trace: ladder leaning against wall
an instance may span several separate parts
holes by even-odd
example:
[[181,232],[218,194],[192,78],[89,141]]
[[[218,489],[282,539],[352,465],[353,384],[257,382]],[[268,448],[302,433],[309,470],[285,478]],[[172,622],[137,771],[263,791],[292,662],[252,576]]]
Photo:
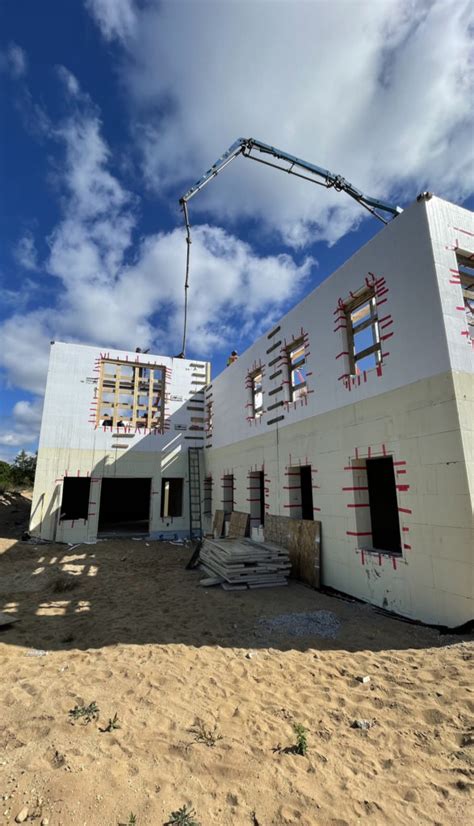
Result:
[[202,452],[202,448],[193,447],[188,449],[188,465],[189,487],[189,510],[190,516],[189,527],[191,539],[202,539],[202,533],[201,494],[200,469],[200,459]]

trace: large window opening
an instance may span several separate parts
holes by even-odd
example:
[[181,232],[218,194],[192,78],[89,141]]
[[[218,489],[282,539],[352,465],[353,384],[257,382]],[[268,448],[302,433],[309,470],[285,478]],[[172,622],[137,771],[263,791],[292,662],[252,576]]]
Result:
[[351,375],[358,375],[379,365],[382,360],[382,356],[375,294],[373,290],[365,290],[363,293],[345,306],[345,311],[347,322],[348,347]]
[[183,478],[162,478],[161,503],[161,517],[164,518],[182,516],[183,496]]
[[303,396],[307,394],[306,373],[306,357],[304,341],[302,339],[294,343],[287,349],[288,357],[289,380],[290,392],[290,400],[295,401]]
[[289,467],[288,476],[289,504],[288,504],[290,517],[295,519],[314,520],[313,501],[312,472],[310,465]]
[[263,375],[261,370],[252,374],[251,379],[252,410],[253,417],[257,419],[260,418],[263,412],[263,391],[262,387]]
[[471,340],[474,340],[474,255],[464,255],[457,252],[457,261],[463,297],[463,301],[465,310],[467,326]]
[[137,364],[121,360],[101,359],[97,403],[97,424],[107,427],[157,428],[162,429],[164,421],[165,368],[154,364]]
[[374,549],[398,555],[402,553],[401,544],[401,538],[395,476],[392,456],[383,458],[367,459],[366,464],[372,536],[372,544]]
[[102,478],[101,490],[98,533],[114,535],[133,533],[149,533],[151,478]]
[[265,492],[264,471],[255,471],[249,473],[249,485],[250,515],[250,519],[251,527],[257,528],[264,525],[265,521]]
[[91,481],[90,477],[65,477],[63,481],[62,499],[60,513],[60,521],[82,519],[87,520],[90,494],[90,487]]

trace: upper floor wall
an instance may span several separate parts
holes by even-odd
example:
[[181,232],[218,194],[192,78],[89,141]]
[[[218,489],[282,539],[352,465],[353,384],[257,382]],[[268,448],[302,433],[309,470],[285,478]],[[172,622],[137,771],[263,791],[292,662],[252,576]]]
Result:
[[178,437],[184,446],[203,446],[205,436],[205,412],[204,389],[209,380],[210,366],[208,362],[196,361],[118,350],[105,351],[95,347],[57,342],[53,342],[51,349],[39,446],[39,450],[64,448],[108,452],[114,451],[118,442],[124,445],[123,450],[158,451]]
[[[212,434],[206,444],[215,448],[241,441],[259,433],[307,419],[450,370],[473,372],[473,348],[467,322],[457,254],[461,251],[464,256],[474,255],[474,225],[472,213],[436,198],[415,202],[285,316],[218,377],[206,391],[207,404],[212,403],[213,419]],[[299,378],[305,386],[298,390]]]

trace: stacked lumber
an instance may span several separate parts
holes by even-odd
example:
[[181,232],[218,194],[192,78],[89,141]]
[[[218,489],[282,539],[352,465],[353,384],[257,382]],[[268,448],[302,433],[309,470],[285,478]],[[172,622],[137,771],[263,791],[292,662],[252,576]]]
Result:
[[287,550],[271,543],[260,543],[244,538],[227,538],[223,539],[205,539],[200,552],[200,558],[201,566],[207,577],[201,582],[204,586],[208,585],[221,584],[225,590],[235,590],[286,585],[290,567],[289,555]]

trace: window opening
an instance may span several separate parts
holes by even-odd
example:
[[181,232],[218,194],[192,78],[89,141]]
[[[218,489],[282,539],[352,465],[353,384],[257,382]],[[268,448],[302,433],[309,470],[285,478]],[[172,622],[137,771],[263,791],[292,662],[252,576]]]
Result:
[[63,481],[62,499],[60,513],[60,521],[69,520],[88,519],[88,510],[90,494],[90,487],[91,481],[90,477],[65,477]]
[[263,394],[262,385],[263,375],[261,370],[260,370],[251,376],[252,409],[254,418],[260,418],[263,412]]
[[304,341],[300,340],[287,348],[289,371],[290,393],[290,400],[295,401],[303,396],[307,394],[306,375],[306,357]]
[[288,468],[289,510],[289,514],[291,518],[297,519],[314,520],[313,504],[312,481],[312,473],[310,464],[303,466],[296,466]]
[[97,424],[110,427],[163,428],[164,419],[165,367],[149,364],[133,364],[127,361],[106,359],[102,359],[101,362],[98,391]]
[[401,537],[396,489],[395,475],[392,456],[383,458],[367,459],[366,463],[368,486],[370,516],[371,520],[372,542],[374,549],[394,554],[401,555]]
[[351,374],[357,375],[364,371],[372,369],[381,363],[382,357],[376,301],[374,290],[364,291],[365,292],[345,307],[347,322],[348,345],[349,353]]
[[470,337],[474,341],[474,255],[468,256],[457,253],[457,261],[463,297],[463,301],[466,315],[466,320]]
[[211,437],[213,430],[213,401],[211,400],[206,403],[206,418],[205,425],[206,433],[207,437]]
[[234,476],[230,474],[223,476],[223,509],[226,515],[230,515],[234,508]]
[[162,478],[161,501],[161,518],[178,517],[182,515],[183,493],[183,478]]
[[116,535],[143,533],[149,533],[151,490],[151,478],[128,478],[103,478],[101,484],[99,519],[98,533]]
[[212,514],[212,477],[210,476],[204,479],[204,489],[203,510],[203,514],[208,516]]
[[264,471],[254,471],[249,473],[249,484],[250,516],[251,526],[256,528],[265,524],[265,494]]

